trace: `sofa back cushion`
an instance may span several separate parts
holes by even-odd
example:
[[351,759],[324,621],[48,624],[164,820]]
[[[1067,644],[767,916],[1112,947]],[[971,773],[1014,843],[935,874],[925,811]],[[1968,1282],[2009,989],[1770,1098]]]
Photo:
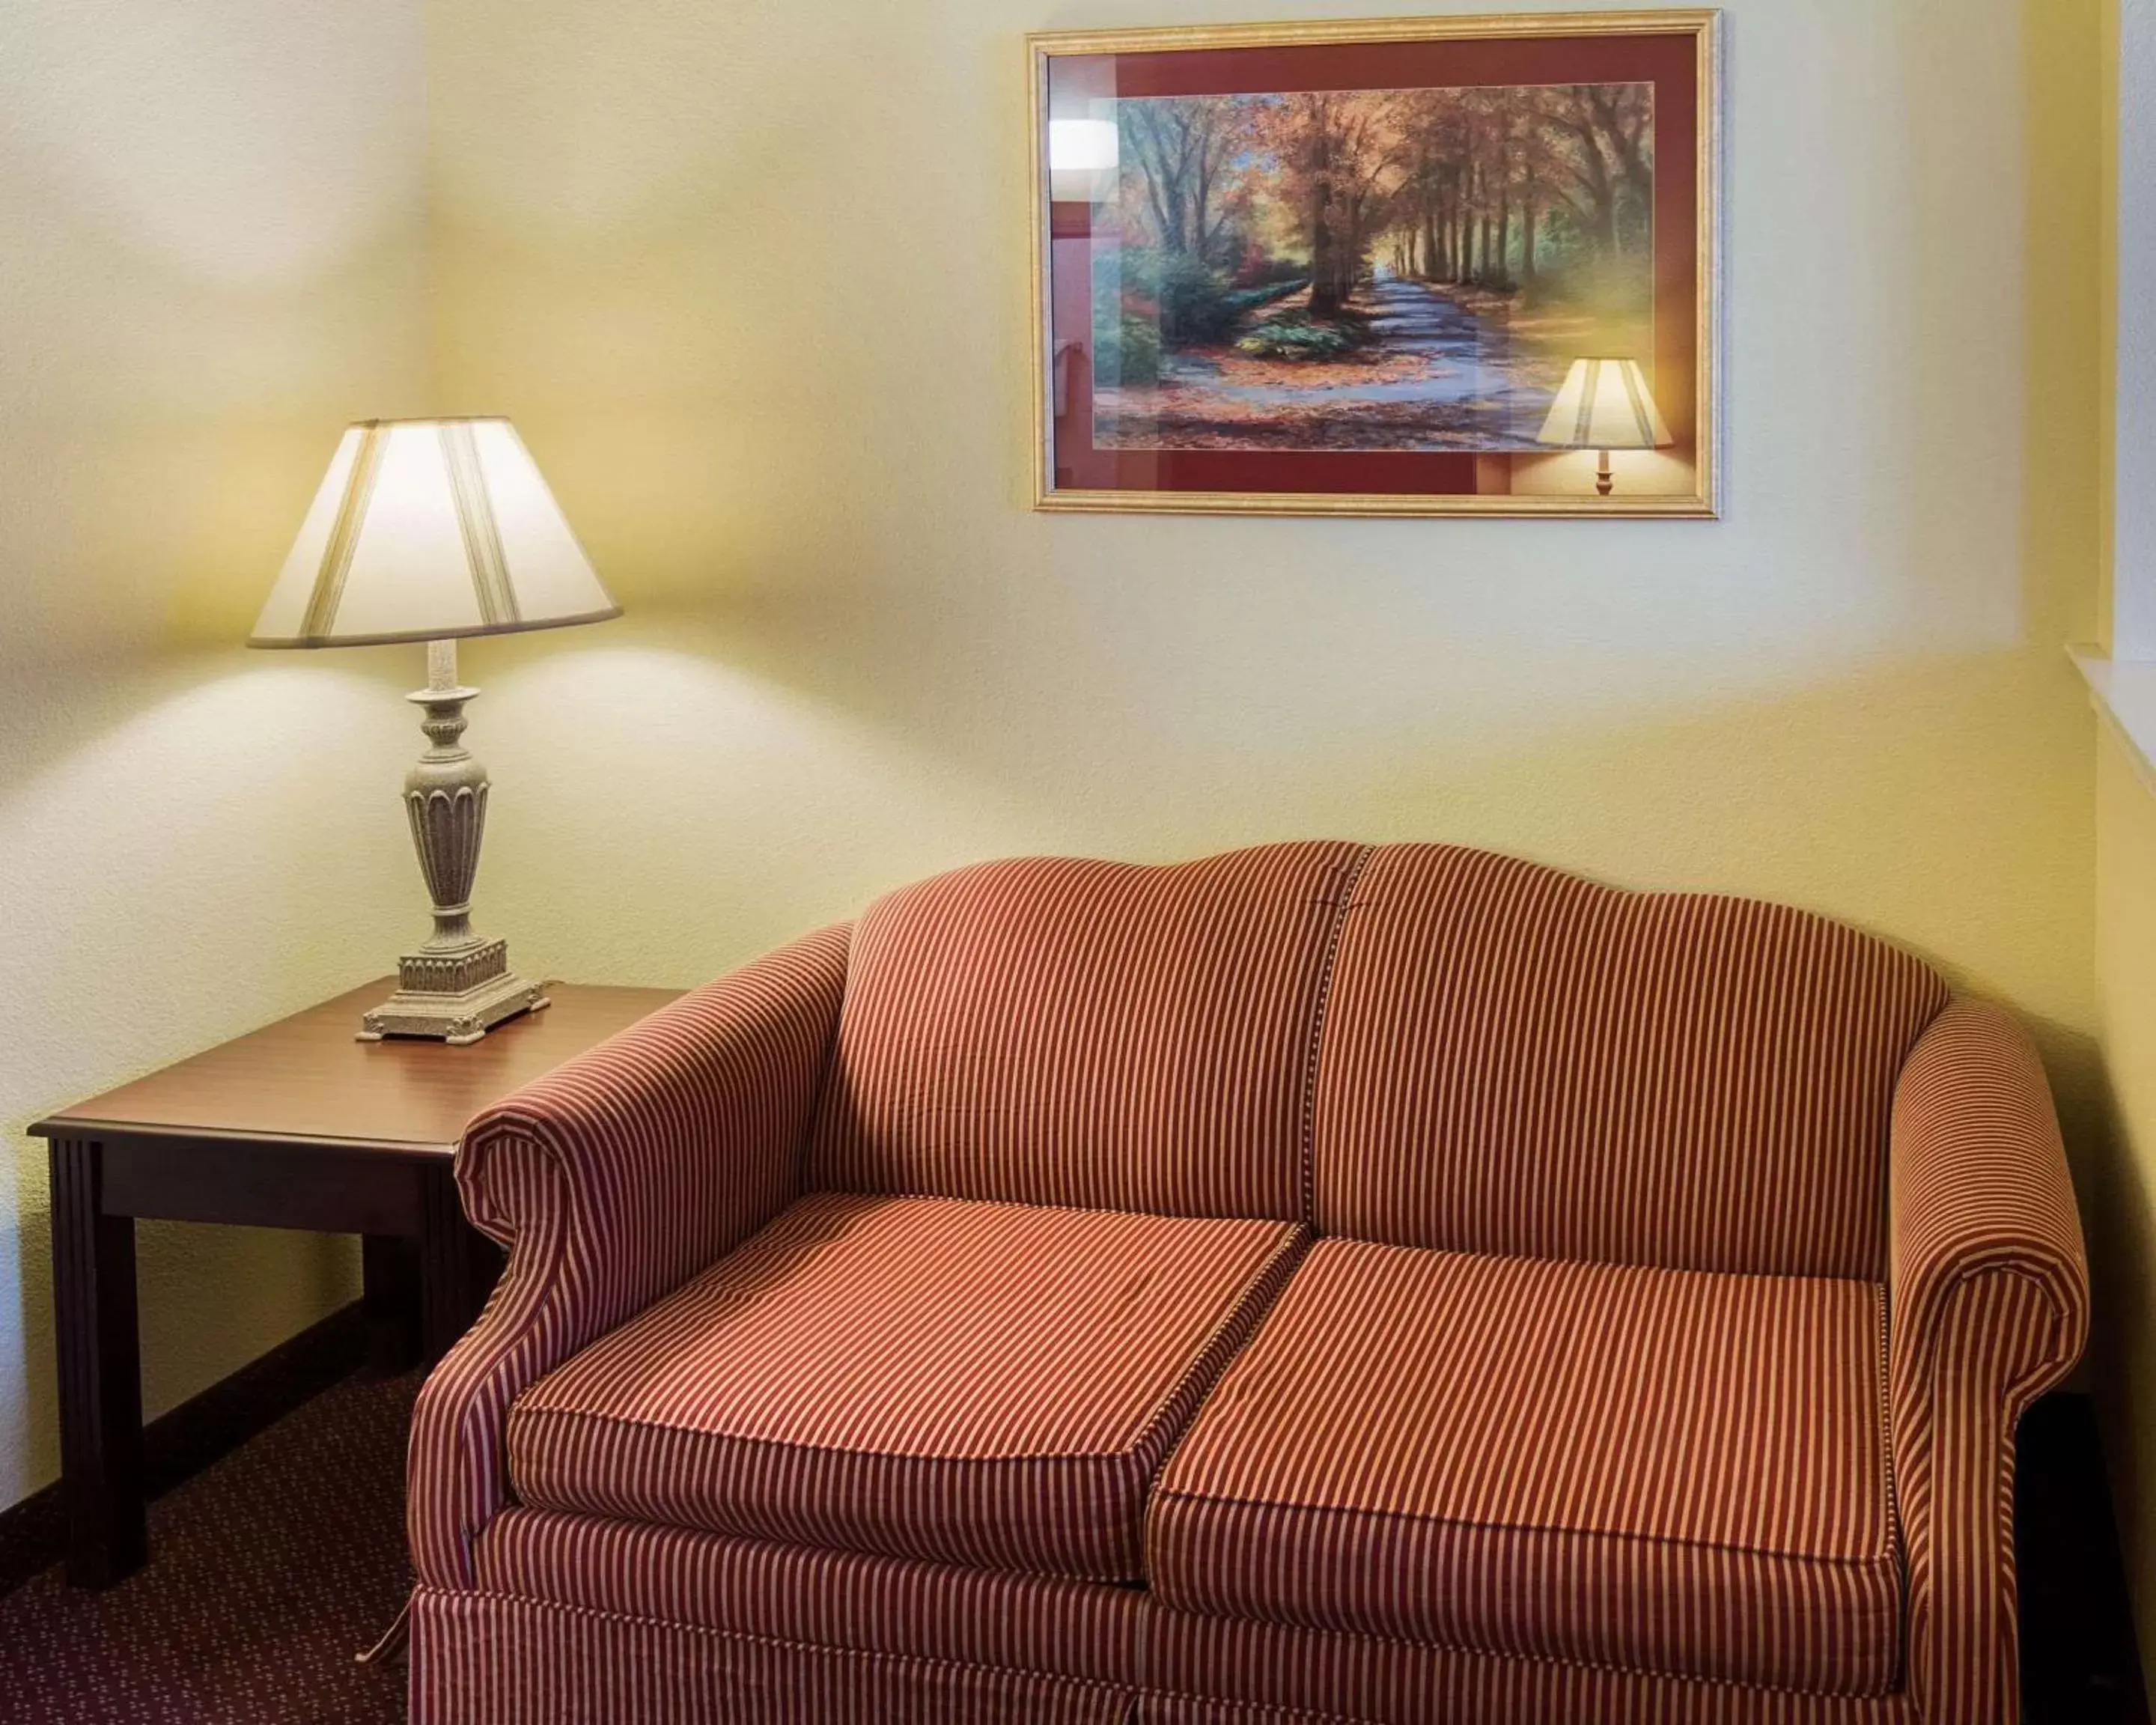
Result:
[[809,1186],[1204,1216],[1301,1219],[1304,1214],[1304,1117],[1322,973],[1357,846],[1308,842],[1262,848],[1168,867],[1063,859],[1028,859],[980,865],[902,889],[874,905],[856,924],[834,1060],[809,1149]]
[[1944,983],[1922,963],[1855,931],[1790,908],[1722,897],[1620,892],[1526,862],[1457,848],[1414,845],[1377,850],[1357,877],[1326,1006],[1312,1119],[1312,1217],[1320,1231],[1383,1243],[1712,1271],[1877,1279],[1884,1262],[1887,1132],[1895,1081],[1918,1034],[1948,999]]

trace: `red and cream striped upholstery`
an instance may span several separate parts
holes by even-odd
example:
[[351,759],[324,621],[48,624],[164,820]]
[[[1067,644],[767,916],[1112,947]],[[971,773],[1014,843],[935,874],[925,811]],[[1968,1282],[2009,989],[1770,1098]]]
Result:
[[1286,1280],[1303,1242],[1298,1226],[1260,1220],[1180,1219],[943,1199],[824,1194],[803,1199],[711,1270],[526,1391],[511,1413],[508,1432],[511,1477],[518,1501],[536,1507],[716,1530],[822,1547],[1108,1580],[1140,1578],[1140,1527],[1147,1491],[1168,1449]]
[[[1153,1669],[1162,1686],[1142,1692],[1127,1725],[1917,1725],[1918,1717],[1903,1694],[1854,1699],[1661,1677],[1593,1666],[1492,1657],[1158,1611],[1154,1648],[1168,1646],[1167,1619],[1178,1616],[1174,1667],[1157,1656]],[[1223,1691],[1286,1689],[1315,1705],[1286,1706],[1224,1698]],[[1166,1686],[1175,1675],[1187,1677],[1191,1686],[1178,1690]]]
[[2089,1321],[2087,1270],[2078,1216],[2047,1082],[2027,1034],[2000,1009],[1963,999],[1932,1024],[1903,1072],[1894,1102],[1891,1170],[1892,1410],[1900,1506],[1909,1553],[1908,1684],[1929,1719],[2005,1718],[2018,1694],[2012,1528],[2013,1430],[2027,1404],[2066,1374],[2085,1344]]
[[512,1255],[495,1299],[422,1394],[412,1449],[414,1725],[873,1719],[1085,1725],[2005,1725],[2014,1696],[2013,1423],[2078,1354],[2088,1321],[2079,1229],[2041,1066],[2005,1014],[1957,1000],[1917,961],[1801,912],[1725,900],[1617,893],[1523,863],[1445,848],[1301,845],[1159,869],[1050,860],[986,865],[921,885],[681,1001],[475,1122],[458,1162],[467,1209]]
[[481,1319],[431,1374],[415,1409],[407,1516],[415,1565],[422,1582],[469,1586],[471,1538],[504,1504],[504,1426],[511,1404],[526,1385],[720,1256],[773,1217],[794,1194],[800,1148],[836,1029],[848,936],[843,927],[807,937],[668,1006],[474,1121],[459,1149],[456,1173],[464,1205],[474,1224],[511,1249],[507,1268]]
[[484,1592],[541,1599],[585,1610],[809,1645],[976,1666],[1038,1671],[1092,1681],[1134,1686],[1142,1679],[1145,1594],[1138,1589],[762,1542],[696,1530],[512,1508],[493,1522],[476,1546],[476,1585]]
[[1340,1720],[1386,1725],[1915,1725],[1918,1717],[1904,1692],[1855,1698],[1646,1674],[1574,1662],[1514,1658],[1179,1611],[1156,1604],[1146,1616],[1145,1688],[1134,1717],[1153,1725],[1313,1725]]
[[511,1510],[478,1543],[475,1590],[422,1589],[416,1602],[413,1725],[554,1725],[557,1721],[673,1725],[689,1720],[830,1722],[922,1717],[942,1725],[1024,1725],[1060,1717],[1243,1725],[1310,1725],[1332,1720],[1419,1725],[1914,1725],[1907,1695],[1851,1699],[1646,1676],[1577,1664],[1510,1659],[1162,1609],[1142,1590],[770,1545],[700,1532]]
[[1269,847],[1167,868],[1048,858],[982,865],[902,890],[869,909],[858,923],[835,1068],[812,1147],[808,1184],[835,1189],[922,1194],[1174,1214],[1301,1218],[1302,1115],[1322,970],[1356,846],[1313,843]]
[[803,1649],[837,1649],[963,1669],[1035,1672],[1146,1696],[1146,1719],[1214,1718],[1189,1697],[1214,1693],[1291,1717],[1323,1714],[1401,1725],[1598,1725],[1602,1722],[1782,1722],[1782,1725],[1897,1725],[1914,1717],[1902,1697],[1851,1700],[1649,1676],[1578,1664],[1496,1657],[1161,1609],[1142,1590],[759,1543],[695,1531],[511,1509],[491,1525],[476,1548],[480,1592],[572,1608],[594,1640],[614,1623],[737,1635]]
[[1255,1343],[1232,1367],[1162,1477],[1147,1518],[1147,1573],[1168,1606],[1470,1650],[1835,1694],[1884,1693],[1897,1671],[1901,1598],[1885,1446],[1884,1290],[1854,1281],[1756,1277],[1472,1255],[1325,1240],[1316,1246]]
[[1022,1671],[789,1642],[573,1609],[527,1598],[422,1587],[413,1598],[409,1725],[1127,1725],[1132,1697],[1124,1688]]
[[1451,847],[1399,845],[1377,850],[1357,880],[1328,998],[1317,1101],[1312,1221],[1320,1231],[1399,1245],[1705,1270],[1878,1279],[1884,1274],[1886,1132],[1896,1074],[1947,991],[1930,969],[1878,942],[1801,911],[1735,899],[1619,892],[1520,860]]

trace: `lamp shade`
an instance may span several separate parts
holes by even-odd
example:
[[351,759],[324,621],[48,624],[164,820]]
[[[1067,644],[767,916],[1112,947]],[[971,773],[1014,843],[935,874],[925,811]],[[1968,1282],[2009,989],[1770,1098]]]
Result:
[[1541,444],[1558,448],[1611,450],[1666,448],[1675,442],[1654,401],[1640,365],[1630,358],[1586,357],[1575,360],[1537,439]]
[[249,639],[255,647],[312,647],[444,639],[599,621],[619,615],[521,439],[506,418],[363,421],[347,428]]

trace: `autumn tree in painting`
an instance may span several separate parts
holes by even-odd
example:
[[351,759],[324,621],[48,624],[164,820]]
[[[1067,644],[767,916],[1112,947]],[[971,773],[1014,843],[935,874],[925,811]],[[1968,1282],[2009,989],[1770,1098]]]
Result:
[[1274,98],[1255,109],[1254,136],[1271,170],[1269,192],[1287,211],[1311,279],[1307,311],[1315,317],[1338,317],[1366,268],[1370,244],[1385,223],[1398,193],[1404,144],[1404,97],[1399,93],[1303,92]]
[[1555,253],[1560,270],[1612,262],[1648,244],[1652,190],[1651,96],[1646,85],[1599,85],[1522,90],[1429,90],[1408,93],[1412,166],[1394,198],[1391,257],[1395,266],[1423,280],[1506,290],[1537,286]]
[[1234,166],[1251,138],[1248,112],[1236,97],[1188,95],[1125,104],[1122,132],[1143,189],[1146,211],[1158,245],[1170,253],[1214,259],[1229,213],[1228,190]]

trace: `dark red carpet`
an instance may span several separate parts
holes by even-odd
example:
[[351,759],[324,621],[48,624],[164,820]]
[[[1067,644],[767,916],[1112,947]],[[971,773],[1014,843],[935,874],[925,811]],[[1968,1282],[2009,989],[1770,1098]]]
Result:
[[402,1530],[403,1440],[419,1378],[356,1378],[331,1389],[150,1507],[151,1563],[129,1580],[102,1594],[69,1589],[54,1568],[0,1598],[0,1721],[53,1725],[382,1725],[403,1719],[403,1666],[358,1667],[353,1655],[374,1641],[398,1613],[411,1582]]

